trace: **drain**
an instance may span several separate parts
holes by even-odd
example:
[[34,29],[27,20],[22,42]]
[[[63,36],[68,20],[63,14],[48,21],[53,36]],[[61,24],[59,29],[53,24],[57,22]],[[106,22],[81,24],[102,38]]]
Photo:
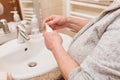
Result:
[[27,48],[23,49],[26,51],[29,49]]
[[33,67],[37,66],[37,63],[35,62],[30,62],[28,65],[29,67]]

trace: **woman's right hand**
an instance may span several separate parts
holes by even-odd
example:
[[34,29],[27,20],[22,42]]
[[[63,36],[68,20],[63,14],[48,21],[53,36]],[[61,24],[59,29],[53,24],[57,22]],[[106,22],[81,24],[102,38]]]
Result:
[[45,28],[45,23],[46,23],[51,26],[52,29],[55,30],[63,28],[67,26],[68,26],[67,17],[63,16],[55,15],[53,15],[47,18],[43,21],[43,28]]
[[53,51],[57,48],[58,48],[63,45],[62,44],[63,41],[60,35],[55,31],[51,32],[44,32],[43,34],[46,47],[50,50]]
[[0,80],[13,80],[11,74],[10,74],[6,72],[0,72]]

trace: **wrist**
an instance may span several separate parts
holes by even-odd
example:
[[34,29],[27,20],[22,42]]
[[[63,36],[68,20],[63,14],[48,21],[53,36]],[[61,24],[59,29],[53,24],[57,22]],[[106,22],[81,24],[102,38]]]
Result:
[[55,44],[51,50],[54,54],[55,53],[61,51],[62,47],[63,49],[62,44]]
[[72,17],[70,16],[66,16],[66,26],[69,27],[70,27],[72,23],[71,19],[72,21]]
[[71,17],[69,16],[66,17],[66,21],[69,25],[71,22]]

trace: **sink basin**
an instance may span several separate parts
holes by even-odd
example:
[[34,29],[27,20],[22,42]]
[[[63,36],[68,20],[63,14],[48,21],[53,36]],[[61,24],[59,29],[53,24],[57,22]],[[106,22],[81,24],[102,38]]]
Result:
[[[45,46],[44,42],[44,38],[42,37],[38,39],[32,39],[28,41],[25,43],[21,44],[17,43],[17,39],[12,40],[6,43],[1,46],[0,47],[0,71],[3,72],[10,72],[12,75],[13,79],[17,80],[24,79],[22,80],[26,79],[41,75],[46,73],[52,70],[57,67],[57,64],[55,59],[53,55]],[[67,50],[72,40],[72,38],[67,35],[63,34],[59,34],[62,36],[63,40],[63,48],[64,46],[65,50]]]
[[12,32],[8,34],[0,34],[0,45],[10,40],[17,38],[17,32]]

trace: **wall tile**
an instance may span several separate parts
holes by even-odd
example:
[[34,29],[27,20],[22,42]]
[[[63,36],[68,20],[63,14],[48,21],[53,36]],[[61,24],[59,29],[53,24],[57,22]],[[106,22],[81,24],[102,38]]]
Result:
[[41,0],[40,6],[42,11],[41,10],[42,20],[47,17],[51,15],[62,15],[63,13],[63,8],[62,10],[63,6],[63,0]]

